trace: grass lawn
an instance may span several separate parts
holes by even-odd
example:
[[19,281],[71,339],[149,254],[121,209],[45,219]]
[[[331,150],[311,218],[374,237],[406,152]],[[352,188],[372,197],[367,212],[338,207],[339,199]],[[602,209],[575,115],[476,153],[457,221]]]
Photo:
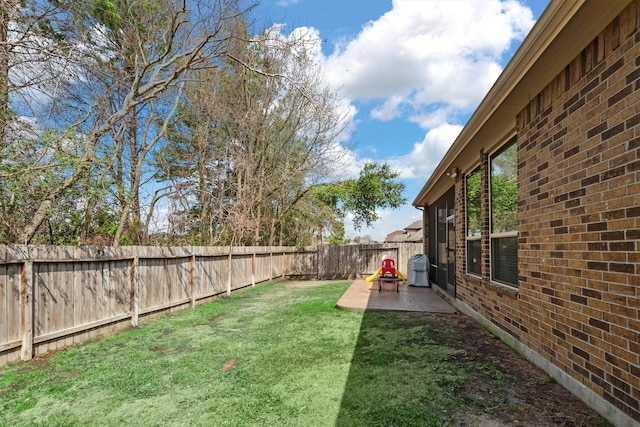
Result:
[[337,310],[335,304],[350,282],[319,284],[303,283],[267,283],[197,308],[154,320],[123,333],[66,349],[50,356],[0,370],[0,426],[418,426],[445,426],[461,414],[495,410],[502,404],[482,397],[470,398],[456,392],[469,378],[470,372],[481,370],[486,380],[497,387],[509,381],[495,366],[464,357],[463,350],[454,344],[462,339],[444,326],[446,317],[437,315],[372,312],[352,312]]

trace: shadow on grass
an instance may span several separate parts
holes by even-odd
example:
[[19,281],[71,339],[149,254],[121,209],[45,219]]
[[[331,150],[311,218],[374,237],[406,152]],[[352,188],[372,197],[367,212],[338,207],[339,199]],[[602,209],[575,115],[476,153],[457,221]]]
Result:
[[459,339],[444,327],[452,315],[446,315],[406,312],[365,311],[362,322],[336,423],[337,426],[445,426],[452,411],[459,409],[460,402],[454,397],[454,390],[464,382],[466,375],[460,364],[455,363],[456,357],[461,351],[450,344]]
[[507,426],[513,425],[534,426],[606,426],[610,424],[543,372],[512,350],[469,317],[461,314],[438,314],[418,312],[364,311],[336,422],[337,427],[362,426]]

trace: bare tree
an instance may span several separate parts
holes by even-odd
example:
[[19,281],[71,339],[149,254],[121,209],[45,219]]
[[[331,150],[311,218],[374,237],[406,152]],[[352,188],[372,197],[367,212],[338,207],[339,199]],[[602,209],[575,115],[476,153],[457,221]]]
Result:
[[0,148],[0,240],[28,243],[36,236],[52,243],[99,237],[110,234],[112,243],[145,243],[158,201],[170,197],[170,225],[180,240],[191,243],[304,244],[329,224],[337,225],[337,215],[310,191],[314,183],[322,180],[339,150],[334,150],[345,124],[339,97],[326,83],[313,57],[307,36],[284,38],[276,27],[251,38],[239,0],[203,0],[158,2],[154,0],[81,0],[76,2],[0,0],[14,8],[0,14],[0,113],[4,104],[7,113],[1,124],[5,142]]
[[10,20],[11,13],[16,7],[16,0],[0,0],[0,145],[4,145],[4,132],[5,126],[9,119],[9,101],[8,97],[9,83],[9,56],[8,33],[8,27]]
[[314,64],[304,37],[288,39],[281,37],[276,29],[272,29],[253,39],[244,41],[237,39],[227,54],[232,60],[226,67],[202,77],[200,83],[185,86],[185,103],[181,106],[180,125],[171,136],[172,143],[157,153],[156,159],[167,179],[188,183],[193,195],[191,209],[183,209],[183,215],[193,215],[199,231],[194,237],[205,242],[256,244],[296,243],[309,238],[314,227],[319,227],[321,216],[307,216],[315,225],[308,225],[305,233],[300,233],[299,222],[295,217],[309,196],[308,187],[314,177],[322,176],[333,156],[337,138],[345,124],[338,98],[322,78],[318,64]]
[[[33,58],[37,52],[39,60],[57,73],[57,78],[38,82],[37,94],[48,108],[31,108],[30,113],[39,126],[37,141],[47,133],[52,145],[61,148],[56,164],[51,163],[55,157],[50,147],[30,166],[34,169],[58,170],[49,186],[43,181],[38,193],[31,198],[28,211],[22,215],[27,221],[15,231],[16,241],[27,243],[32,239],[58,201],[88,175],[99,154],[105,152],[116,156],[115,163],[119,166],[124,201],[119,225],[113,241],[117,245],[131,215],[139,217],[139,192],[144,164],[149,153],[163,137],[185,81],[194,70],[216,67],[225,54],[231,36],[227,30],[229,24],[248,9],[240,10],[240,0],[144,1],[98,1],[52,2],[27,0],[16,29],[17,38],[26,46],[21,55],[9,56],[8,63],[17,70],[21,58]],[[0,171],[0,178],[4,180],[20,180],[18,175]],[[28,93],[23,87],[16,90],[17,95]],[[141,125],[138,118],[142,114],[147,122]]]

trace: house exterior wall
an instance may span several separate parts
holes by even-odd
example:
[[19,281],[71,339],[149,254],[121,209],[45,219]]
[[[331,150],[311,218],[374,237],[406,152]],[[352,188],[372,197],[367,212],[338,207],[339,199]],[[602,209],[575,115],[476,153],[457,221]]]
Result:
[[586,387],[628,417],[640,423],[640,0],[635,0],[558,75],[538,94],[531,94],[531,102],[521,112],[515,111],[518,153],[518,288],[492,283],[490,275],[488,154],[481,152],[478,159],[482,176],[482,275],[466,274],[465,209],[464,178],[456,180],[456,271],[457,299],[543,359]]
[[422,209],[422,216],[423,226],[422,230],[423,240],[422,239],[423,245],[423,253],[430,257],[429,245],[428,244],[430,236],[430,226],[428,211],[428,206],[424,206]]

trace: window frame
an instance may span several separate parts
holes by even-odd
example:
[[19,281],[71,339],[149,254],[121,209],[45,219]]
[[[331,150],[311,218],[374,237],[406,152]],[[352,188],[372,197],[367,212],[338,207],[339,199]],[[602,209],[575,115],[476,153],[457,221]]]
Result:
[[[466,273],[472,275],[480,277],[482,276],[482,222],[482,199],[481,195],[482,189],[482,171],[480,165],[465,175],[465,238],[466,244],[465,269]],[[470,234],[470,220],[469,209],[470,205],[469,201],[469,179],[477,173],[479,177],[479,186],[478,190],[480,195],[480,200],[478,200],[478,207],[479,219],[478,217],[479,226],[477,234]],[[474,271],[471,258],[471,245],[480,243],[480,258],[478,261],[479,267],[479,271]]]
[[[518,277],[518,245],[517,240],[518,236],[517,225],[517,191],[518,181],[517,176],[518,172],[517,165],[517,139],[514,135],[492,153],[489,156],[487,176],[488,182],[488,202],[489,227],[488,234],[489,245],[488,245],[490,265],[490,281],[515,288],[519,288]],[[493,191],[493,163],[495,159],[511,147],[515,146],[516,152],[515,171],[516,175],[515,179],[516,189],[516,204],[515,208],[516,230],[494,232]],[[494,252],[494,243],[502,239],[512,239],[515,238],[515,273],[515,284],[497,277],[496,270],[498,270],[496,263],[499,257]]]

